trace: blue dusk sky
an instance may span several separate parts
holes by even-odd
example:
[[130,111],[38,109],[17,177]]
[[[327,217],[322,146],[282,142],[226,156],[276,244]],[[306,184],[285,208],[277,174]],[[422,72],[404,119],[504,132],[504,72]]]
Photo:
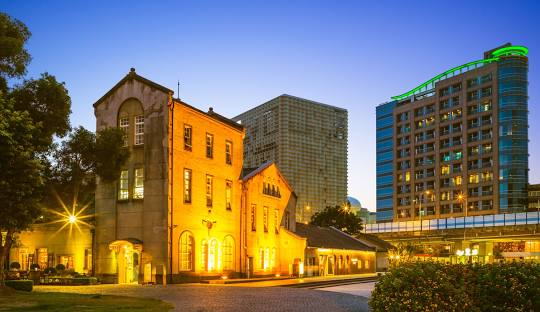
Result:
[[65,82],[72,99],[72,125],[96,129],[92,105],[134,66],[140,75],[172,89],[177,90],[177,81],[181,81],[180,98],[204,111],[211,106],[219,113],[231,117],[284,93],[345,108],[349,111],[349,165],[348,169],[349,193],[371,210],[375,211],[375,107],[427,80],[445,70],[483,57],[483,52],[508,42],[529,47],[530,67],[529,76],[530,182],[540,182],[540,38],[540,1],[234,1],[14,1],[2,0],[0,10],[24,22],[33,33],[27,47],[33,58],[28,70],[28,77],[37,77],[45,70]]

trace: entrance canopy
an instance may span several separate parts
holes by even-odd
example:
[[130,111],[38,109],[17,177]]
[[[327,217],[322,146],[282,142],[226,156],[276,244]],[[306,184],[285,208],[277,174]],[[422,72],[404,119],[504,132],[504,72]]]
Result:
[[141,252],[142,250],[143,243],[141,240],[134,238],[128,238],[124,239],[116,240],[109,244],[109,249],[113,251],[118,252],[119,251],[121,247],[127,248]]

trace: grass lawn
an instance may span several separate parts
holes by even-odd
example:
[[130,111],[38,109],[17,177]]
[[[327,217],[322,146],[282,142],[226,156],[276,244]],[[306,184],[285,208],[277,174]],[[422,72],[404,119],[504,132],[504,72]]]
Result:
[[119,296],[101,295],[86,295],[80,294],[58,293],[28,292],[14,291],[7,293],[0,293],[0,311],[100,311],[168,311],[172,309],[172,305],[168,303],[158,300],[149,298],[139,298]]

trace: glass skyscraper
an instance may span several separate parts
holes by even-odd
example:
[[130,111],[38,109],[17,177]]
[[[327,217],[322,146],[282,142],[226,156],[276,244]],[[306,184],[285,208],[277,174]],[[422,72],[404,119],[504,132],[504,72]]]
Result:
[[376,107],[377,139],[377,222],[383,222],[479,215],[525,211],[527,203],[528,163],[528,113],[527,76],[528,68],[527,47],[507,45],[485,52],[484,58],[449,69],[411,90],[393,97],[391,101]]

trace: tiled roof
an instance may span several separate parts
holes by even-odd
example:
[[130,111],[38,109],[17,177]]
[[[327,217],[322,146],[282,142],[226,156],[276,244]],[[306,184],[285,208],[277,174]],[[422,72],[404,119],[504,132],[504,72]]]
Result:
[[375,251],[375,247],[369,246],[361,241],[333,227],[323,227],[312,225],[308,225],[301,223],[296,223],[296,235],[307,238],[307,247],[339,249],[368,251]]
[[356,238],[364,243],[369,246],[374,247],[379,251],[387,251],[387,250],[395,248],[392,244],[379,238],[374,235],[367,234],[363,233],[360,233]]

